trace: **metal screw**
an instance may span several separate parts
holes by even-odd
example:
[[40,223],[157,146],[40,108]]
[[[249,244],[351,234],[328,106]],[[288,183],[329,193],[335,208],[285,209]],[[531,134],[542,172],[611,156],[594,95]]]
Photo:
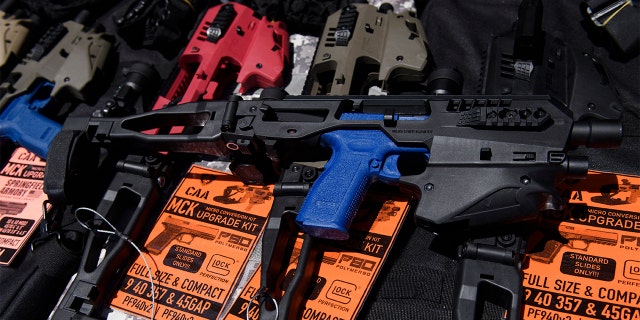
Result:
[[303,172],[303,176],[305,179],[309,179],[314,177],[316,173],[314,169],[310,168],[308,168]]
[[396,60],[399,61],[399,62],[404,60],[404,57],[400,55],[396,57]]
[[521,183],[527,185],[531,183],[531,179],[527,176],[522,176],[520,180]]
[[158,157],[154,156],[146,156],[145,158],[145,162],[147,162],[149,164],[156,164],[160,162],[160,159]]
[[322,57],[323,60],[327,60],[332,56],[328,53],[324,53]]
[[514,244],[516,239],[514,235],[512,234],[507,234],[505,235],[499,236],[497,239],[499,243],[500,243],[504,246],[509,246]]
[[261,63],[257,63],[259,64],[256,64],[256,68],[261,69],[263,65]]
[[433,191],[435,187],[432,183],[427,183],[424,187],[425,190],[428,191]]
[[547,115],[546,111],[542,109],[537,109],[533,114],[534,117],[538,119],[546,116]]
[[249,125],[245,119],[241,119],[243,120],[238,121],[238,127],[242,129],[244,129],[248,127],[249,127]]

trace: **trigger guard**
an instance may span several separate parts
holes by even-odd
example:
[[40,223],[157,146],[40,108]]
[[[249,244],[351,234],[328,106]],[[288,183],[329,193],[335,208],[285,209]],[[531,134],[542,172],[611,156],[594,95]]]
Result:
[[179,236],[178,240],[183,243],[190,244],[194,239],[196,237],[192,235],[187,233],[184,233]]
[[382,169],[379,174],[380,178],[387,180],[391,180],[396,181],[400,179],[401,175],[398,169],[398,160],[400,155],[396,154],[397,155],[391,155],[387,157],[383,164]]

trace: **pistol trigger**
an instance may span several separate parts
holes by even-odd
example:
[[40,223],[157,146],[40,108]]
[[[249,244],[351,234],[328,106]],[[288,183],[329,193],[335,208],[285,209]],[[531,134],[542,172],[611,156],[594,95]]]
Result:
[[388,180],[398,180],[401,176],[401,175],[398,169],[398,163],[399,155],[395,154],[387,157],[383,163],[383,167],[379,174],[381,178]]

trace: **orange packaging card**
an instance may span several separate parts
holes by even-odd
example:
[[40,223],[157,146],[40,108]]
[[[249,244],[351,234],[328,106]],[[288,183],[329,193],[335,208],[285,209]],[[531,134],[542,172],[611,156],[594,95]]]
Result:
[[587,179],[564,187],[563,194],[569,199],[569,204],[563,212],[543,212],[544,233],[533,235],[529,242],[528,266],[524,269],[524,296],[523,319],[608,319],[623,320],[640,319],[640,177],[628,176],[599,172],[590,172]]
[[26,244],[33,233],[39,226],[43,216],[43,202],[48,198],[43,191],[43,185],[45,162],[34,154],[23,148],[19,147],[13,153],[7,164],[0,171],[0,266],[9,265],[22,247]]
[[[145,245],[147,259],[151,267],[155,286],[155,319],[215,319],[236,285],[251,253],[260,237],[273,201],[272,186],[246,186],[232,175],[193,165],[164,208]],[[111,306],[134,315],[150,317],[152,306],[149,273],[142,259],[138,257],[129,268],[120,288],[111,302]]]
[[[346,241],[329,241],[321,244],[322,260],[315,283],[312,287],[310,295],[298,318],[303,319],[354,319],[361,308],[392,246],[408,210],[408,198],[394,195],[369,193],[365,199],[350,229],[350,239]],[[225,318],[229,320],[247,319],[247,315],[254,320],[259,318],[259,306],[256,301],[250,302],[252,297],[257,293],[260,286],[260,273],[258,269]],[[293,257],[284,280],[284,287],[295,271],[298,255],[302,246],[302,236],[299,236],[295,245]]]

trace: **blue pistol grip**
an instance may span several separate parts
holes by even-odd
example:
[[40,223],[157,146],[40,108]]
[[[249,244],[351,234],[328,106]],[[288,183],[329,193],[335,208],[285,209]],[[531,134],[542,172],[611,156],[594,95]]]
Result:
[[46,159],[49,147],[51,142],[61,129],[62,125],[42,115],[39,110],[48,104],[51,99],[49,95],[43,97],[36,92],[42,88],[51,90],[48,86],[54,87],[49,83],[44,83],[29,94],[16,97],[4,108],[0,114],[0,137],[7,137],[19,145],[34,153],[41,158]]
[[428,153],[425,148],[417,148],[399,147],[388,137],[383,132],[376,130],[339,130],[322,134],[321,143],[332,148],[332,156],[326,164],[323,172],[314,183],[304,201],[296,218],[297,223],[303,231],[314,237],[337,240],[344,240],[349,237],[348,229],[364,197],[369,186],[375,179],[382,178],[387,181],[400,179],[400,173],[396,167],[399,154],[407,152]]

